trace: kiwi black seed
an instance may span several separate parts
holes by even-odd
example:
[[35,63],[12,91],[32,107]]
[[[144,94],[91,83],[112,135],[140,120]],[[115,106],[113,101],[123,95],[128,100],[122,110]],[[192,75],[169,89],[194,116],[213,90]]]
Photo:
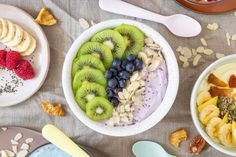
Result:
[[121,25],[115,28],[114,30],[119,32],[123,37],[125,41],[127,47],[126,48],[125,52],[123,56],[123,58],[127,57],[130,54],[137,55],[142,49],[144,45],[144,34],[140,29],[135,26],[126,24],[121,24]]
[[99,58],[92,55],[82,55],[82,56],[75,58],[72,64],[72,76],[74,77],[77,71],[82,69],[86,67],[89,67],[100,70],[100,71],[105,72],[105,68],[102,62]]
[[76,92],[81,86],[84,82],[92,82],[97,83],[101,85],[106,88],[107,84],[107,80],[104,75],[103,72],[102,72],[99,70],[91,68],[84,68],[84,69],[77,71],[73,80],[73,85],[72,83],[73,91],[75,94]]
[[110,67],[112,63],[113,57],[111,52],[111,48],[110,50],[109,47],[106,46],[101,43],[97,42],[87,42],[83,44],[80,48],[77,54],[77,57],[82,56],[80,55],[91,54],[98,57],[103,63],[106,69],[110,68]]
[[94,41],[102,43],[110,48],[112,52],[113,58],[120,58],[122,57],[124,52],[126,48],[125,42],[123,36],[122,38],[121,34],[116,31],[108,29],[109,30],[104,30],[95,34],[92,38],[91,41]]
[[88,103],[87,102],[86,109],[86,114],[91,120],[98,121],[104,120],[110,118],[112,116],[113,108],[112,104],[106,99],[102,97],[95,97],[93,100]]
[[98,97],[102,97],[106,98],[106,92],[105,88],[101,85],[96,83],[92,83],[86,82],[88,83],[83,83],[81,87],[77,90],[76,95],[76,101],[81,108],[82,109],[85,111],[86,109],[86,104],[92,100],[93,98]]

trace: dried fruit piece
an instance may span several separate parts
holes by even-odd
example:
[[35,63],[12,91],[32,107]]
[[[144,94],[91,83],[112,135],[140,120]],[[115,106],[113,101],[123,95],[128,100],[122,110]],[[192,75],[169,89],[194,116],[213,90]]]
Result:
[[187,139],[188,135],[185,129],[181,129],[176,131],[172,133],[171,133],[169,141],[171,145],[172,145],[176,148],[178,148],[180,143],[181,142]]
[[54,105],[47,102],[42,102],[41,106],[45,112],[46,112],[50,115],[59,116],[64,116],[65,114],[61,104],[54,104]]
[[38,24],[42,25],[46,25],[49,26],[53,25],[57,23],[57,21],[53,15],[52,14],[47,8],[43,7],[40,11],[36,19],[35,20]]
[[208,77],[208,83],[214,84],[214,85],[222,87],[227,87],[227,84],[212,73],[210,73],[210,75]]
[[231,75],[229,81],[229,87],[232,88],[236,88],[236,76],[235,75]]
[[209,88],[211,89],[209,91],[212,97],[219,96],[225,96],[231,93],[232,91],[232,89],[228,88],[220,88],[213,86]]
[[200,135],[198,136],[197,136],[194,138],[193,139],[189,146],[189,149],[190,153],[193,153],[197,155],[198,154],[203,150],[206,144],[206,142]]

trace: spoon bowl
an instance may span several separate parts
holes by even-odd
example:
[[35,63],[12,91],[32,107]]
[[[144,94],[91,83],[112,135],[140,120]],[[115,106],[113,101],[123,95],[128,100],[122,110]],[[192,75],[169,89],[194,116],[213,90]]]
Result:
[[188,16],[181,14],[176,14],[174,15],[173,15],[166,17],[166,19],[165,23],[168,29],[174,34],[178,36],[185,37],[189,37],[196,36],[200,33],[202,29],[200,23],[194,19]]

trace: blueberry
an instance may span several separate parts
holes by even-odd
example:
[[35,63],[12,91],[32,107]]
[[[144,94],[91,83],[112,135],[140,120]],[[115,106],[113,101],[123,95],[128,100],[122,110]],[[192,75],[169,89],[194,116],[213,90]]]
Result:
[[115,58],[112,63],[112,67],[116,69],[119,69],[121,64],[121,59],[117,58]]
[[120,88],[124,88],[126,85],[126,80],[122,79],[117,82],[119,82],[119,86]]
[[118,84],[118,80],[117,82],[116,78],[111,78],[113,79],[109,79],[108,82],[108,87],[112,88],[113,90]]
[[114,96],[114,94],[112,90],[113,89],[107,89],[106,91],[108,98],[110,98]]
[[118,73],[118,71],[116,69],[112,68],[110,68],[110,70],[112,73],[112,77],[116,77]]
[[134,61],[134,63],[136,70],[141,70],[142,68],[142,60],[138,58],[137,57]]
[[119,104],[119,100],[116,98],[114,96],[111,100],[112,105],[115,107],[117,107]]
[[135,59],[135,56],[133,54],[129,54],[127,57],[127,60],[131,62]]
[[130,75],[127,71],[123,71],[119,73],[119,77],[122,79],[127,79],[131,76]]
[[125,69],[125,66],[130,62],[126,59],[125,59],[122,61],[121,68]]
[[130,73],[134,71],[135,67],[132,63],[130,63],[126,65],[126,68],[125,66],[126,71],[130,72]]
[[108,70],[105,72],[105,76],[108,80],[109,79],[112,77],[112,71]]

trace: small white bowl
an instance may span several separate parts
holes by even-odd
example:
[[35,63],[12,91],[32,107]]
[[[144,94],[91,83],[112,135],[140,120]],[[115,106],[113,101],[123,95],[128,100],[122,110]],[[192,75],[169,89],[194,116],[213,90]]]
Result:
[[200,134],[206,141],[208,143],[213,147],[219,151],[226,154],[233,156],[236,156],[236,149],[234,148],[228,148],[224,146],[223,145],[213,141],[207,134],[203,128],[203,126],[200,121],[198,117],[198,112],[196,106],[196,100],[198,92],[199,87],[201,83],[213,69],[221,66],[222,65],[233,62],[236,62],[236,55],[231,55],[224,57],[216,61],[206,68],[201,74],[196,82],[192,91],[190,106],[191,111],[191,115],[195,126]]
[[[130,20],[120,19],[118,20],[111,20],[99,23],[82,33],[74,42],[68,52],[64,63],[62,75],[62,80],[64,93],[67,101],[71,109],[78,119],[86,125],[92,129],[98,132],[106,135],[115,136],[128,136],[137,134],[145,131],[149,129],[159,122],[167,113],[173,104],[177,94],[179,83],[179,71],[177,62],[174,54],[171,48],[168,43],[158,32],[146,25],[139,22],[134,21]],[[158,108],[148,117],[144,120],[134,125],[122,127],[116,127],[106,126],[102,123],[93,121],[89,119],[86,115],[78,106],[76,102],[72,91],[71,80],[71,72],[72,62],[76,55],[77,51],[82,44],[88,40],[96,33],[104,29],[113,28],[123,23],[137,26],[140,29],[147,35],[151,37],[156,43],[160,44],[163,49],[163,54],[165,58],[167,64],[168,76],[168,84],[166,93],[164,98],[162,102]]]

